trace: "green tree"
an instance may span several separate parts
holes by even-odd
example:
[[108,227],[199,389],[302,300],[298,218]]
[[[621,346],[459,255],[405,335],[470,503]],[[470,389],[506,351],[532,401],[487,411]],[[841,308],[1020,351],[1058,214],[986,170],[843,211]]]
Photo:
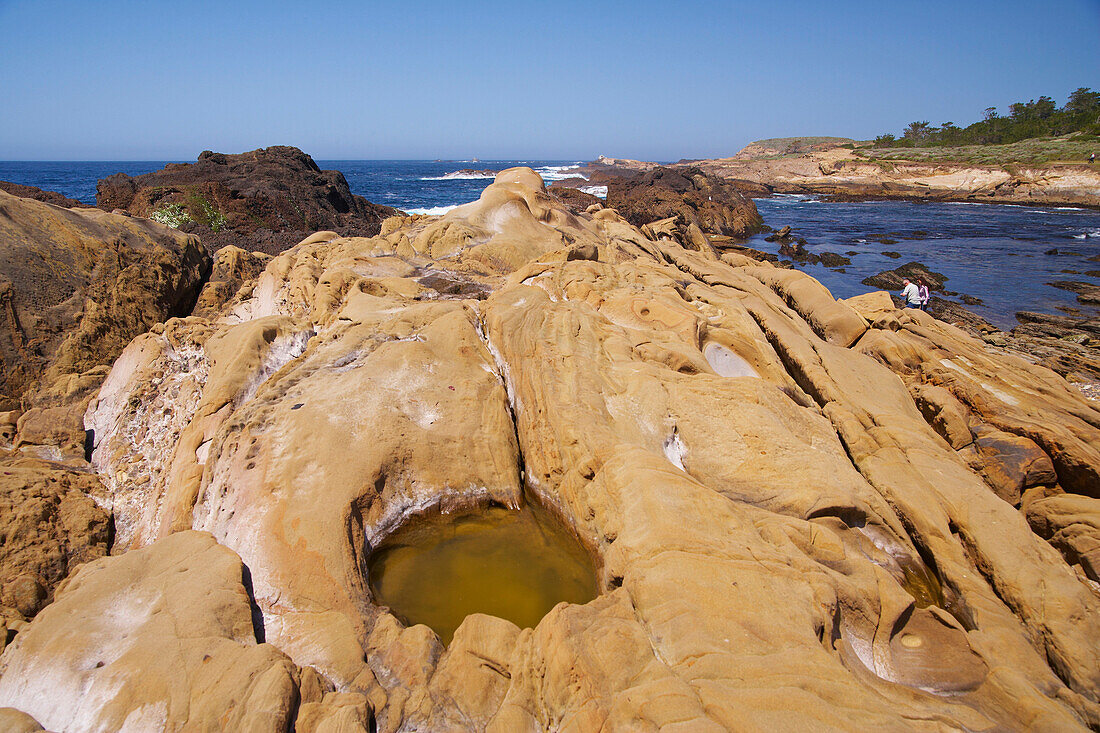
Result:
[[907,126],[903,134],[904,138],[915,143],[922,141],[928,137],[931,131],[930,125],[930,121],[914,121]]
[[1057,108],[1052,98],[1044,95],[1040,97],[1037,101],[1029,103],[1032,108],[1034,115],[1037,119],[1048,119],[1056,112]]
[[1093,111],[1100,109],[1100,92],[1093,91],[1089,88],[1079,88],[1071,93],[1065,107],[1065,111],[1074,114]]

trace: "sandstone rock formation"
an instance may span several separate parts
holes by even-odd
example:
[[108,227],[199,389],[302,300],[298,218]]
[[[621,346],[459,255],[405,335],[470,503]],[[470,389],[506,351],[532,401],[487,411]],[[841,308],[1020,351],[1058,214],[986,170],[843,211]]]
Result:
[[156,322],[191,311],[209,261],[197,239],[152,222],[90,209],[66,209],[0,192],[0,295],[5,324],[0,334],[0,358],[3,364],[3,380],[0,384],[0,409],[15,410],[29,389],[71,389],[60,384],[99,365],[109,365],[133,337],[149,329]]
[[242,582],[241,560],[204,533],[182,532],[146,549],[84,565],[60,590],[57,598],[0,657],[0,704],[16,707],[50,730],[178,730],[185,726],[197,730],[288,730],[297,701],[302,672],[269,644],[257,644],[247,591]]
[[[0,657],[0,703],[49,727],[225,725],[267,730],[454,730],[1096,729],[1100,721],[1100,586],[1096,579],[1100,493],[1100,411],[1051,371],[987,351],[985,344],[923,312],[898,311],[886,292],[838,302],[810,276],[634,227],[611,207],[576,213],[554,199],[530,169],[503,171],[477,201],[436,217],[394,217],[371,239],[321,233],[270,260],[260,275],[206,315],[174,319],[133,340],[116,362],[84,419],[94,435],[92,459],[116,525],[114,554],[82,568]],[[371,598],[364,560],[382,538],[417,512],[515,505],[535,497],[558,513],[598,557],[601,595],[585,605],[558,604],[533,630],[485,615],[469,615],[446,648],[427,626],[407,626]]]
[[110,517],[94,503],[90,495],[102,493],[98,479],[89,473],[57,467],[36,459],[4,460],[0,481],[0,535],[5,539],[0,546],[0,608],[8,618],[13,610],[25,617],[32,617],[51,600],[55,586],[67,576],[71,568],[107,554]]
[[191,311],[209,260],[197,239],[151,222],[107,213],[91,208],[71,210],[0,192],[0,289],[5,321],[0,343],[4,382],[0,383],[0,552],[0,615],[5,623],[4,638],[51,600],[56,586],[77,565],[107,553],[111,518],[91,497],[103,498],[103,487],[84,459],[88,441],[82,417],[114,360],[130,340],[163,319]]
[[158,218],[185,231],[197,233],[211,253],[227,244],[270,253],[280,252],[316,230],[334,230],[343,234],[376,235],[380,222],[398,210],[372,203],[350,192],[346,179],[339,171],[321,171],[309,155],[294,147],[274,146],[240,154],[226,154],[204,151],[193,164],[168,164],[165,169],[133,178],[120,173],[101,180],[97,187],[97,205],[104,210],[124,209],[137,216]]

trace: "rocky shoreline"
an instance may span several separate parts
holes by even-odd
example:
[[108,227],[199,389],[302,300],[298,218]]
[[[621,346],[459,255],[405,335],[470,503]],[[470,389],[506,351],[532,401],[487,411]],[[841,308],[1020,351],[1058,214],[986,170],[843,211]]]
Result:
[[[765,151],[754,151],[751,145],[742,154],[729,158],[686,161],[666,166],[671,168],[692,167],[732,182],[747,196],[755,198],[777,193],[818,195],[837,202],[884,199],[1022,204],[1034,206],[1074,206],[1100,208],[1100,168],[1083,164],[1067,164],[1002,166],[869,160],[846,148],[813,149],[806,152],[759,157],[752,157]],[[628,177],[660,166],[655,163],[601,157],[578,170],[595,183],[604,183],[615,178]]]
[[[622,208],[556,190],[527,167],[501,171],[477,200],[438,216],[388,216],[369,237],[319,230],[273,256],[230,244],[209,255],[197,237],[131,214],[65,208],[0,192],[0,237],[22,243],[24,255],[0,261],[10,318],[1,353],[9,379],[1,460],[0,727],[23,730],[218,729],[277,731],[760,729],[1097,729],[1100,713],[1100,409],[1055,373],[921,311],[899,310],[885,291],[839,301],[809,275],[750,257],[733,236],[761,224],[753,202],[705,172],[642,175],[621,191]],[[585,604],[559,603],[531,629],[485,614],[468,615],[447,645],[427,626],[406,624],[371,593],[367,560],[387,535],[431,506],[447,511],[519,506],[527,495],[539,496],[595,554],[599,595]],[[48,299],[36,298],[41,281],[67,273]],[[1060,323],[1031,320],[1037,340]]]
[[[1033,206],[1071,206],[1100,208],[1100,170],[1086,165],[1047,167],[1020,167],[1010,172],[1002,168],[892,161],[883,165],[855,156],[851,149],[835,147],[840,138],[784,149],[753,143],[732,158],[684,161],[667,165],[624,159],[600,158],[578,169],[580,176],[555,182],[553,188],[598,184],[607,185],[610,192],[658,175],[703,175],[713,180],[725,180],[748,199],[764,198],[776,194],[811,194],[830,201],[880,200],[884,199],[984,203],[1015,203]],[[1050,368],[1076,384],[1091,399],[1100,398],[1100,339],[1095,330],[1095,316],[1086,314],[1045,315],[1026,312],[1015,314],[1021,325],[1005,332],[956,302],[934,296],[929,312],[994,346]],[[805,247],[805,239],[780,231],[768,239],[781,242],[779,256],[797,263],[819,263],[836,269],[848,264],[845,257],[826,252],[818,255]],[[763,261],[782,262],[779,258],[715,236],[720,232],[709,231],[710,244]],[[1078,293],[1078,300],[1087,307],[1099,302],[1094,285],[1061,280],[1049,284]],[[885,271],[863,283],[895,292],[901,289],[901,272]],[[933,284],[932,291],[942,290],[921,263],[908,263]],[[618,200],[608,203],[622,207]]]

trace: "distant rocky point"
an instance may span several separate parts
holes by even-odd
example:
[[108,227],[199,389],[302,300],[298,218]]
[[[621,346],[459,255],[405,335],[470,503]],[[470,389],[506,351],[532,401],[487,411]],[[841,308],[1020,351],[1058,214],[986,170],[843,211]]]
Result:
[[66,208],[77,208],[88,207],[88,205],[74,199],[69,198],[57,192],[45,190],[32,186],[4,181],[0,181],[0,189],[16,197],[25,198],[52,204]]
[[351,193],[344,175],[337,171],[322,171],[308,154],[291,146],[274,146],[240,154],[226,154],[204,151],[194,164],[168,164],[164,169],[134,178],[120,172],[99,181],[97,188],[97,207],[109,211],[117,209],[155,220],[182,231],[198,234],[210,252],[230,243],[248,250],[276,253],[290,247],[317,230],[329,230],[345,235],[370,236],[378,233],[381,220],[400,212]]
[[[671,163],[670,168],[696,168],[731,182],[745,195],[756,199],[778,193],[812,194],[840,200],[903,199],[1100,207],[1100,171],[1086,164],[1000,165],[895,160],[881,161],[863,157],[853,148],[861,144],[848,138],[820,137],[764,139],[747,145],[731,157]],[[578,170],[599,182],[656,168],[658,163],[601,157]]]
[[839,137],[793,137],[765,139],[753,142],[746,146],[733,157],[737,159],[751,159],[818,152],[822,152],[845,145],[853,145],[857,142],[851,138]]

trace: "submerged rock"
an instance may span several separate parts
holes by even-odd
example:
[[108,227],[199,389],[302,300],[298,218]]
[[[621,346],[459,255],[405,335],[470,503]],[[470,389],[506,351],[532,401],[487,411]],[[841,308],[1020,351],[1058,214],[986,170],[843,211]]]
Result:
[[[394,217],[372,238],[314,237],[279,255],[210,315],[173,320],[127,346],[86,414],[93,459],[116,525],[115,556],[87,565],[23,631],[0,660],[0,702],[53,727],[78,708],[115,727],[130,714],[210,725],[267,709],[272,730],[296,707],[298,731],[334,727],[437,730],[762,729],[1081,729],[1100,726],[1100,610],[1092,529],[1100,512],[1100,412],[1052,371],[1000,353],[922,311],[899,311],[884,291],[839,302],[814,278],[730,251],[686,247],[652,226],[640,231],[612,208],[577,213],[550,196],[532,170],[501,172],[478,200],[437,217]],[[428,626],[407,626],[371,593],[370,553],[412,515],[518,506],[531,496],[553,509],[597,556],[598,596],[585,604],[560,603],[529,629],[480,613],[466,617],[447,646]],[[82,638],[57,624],[70,613],[96,631]],[[168,611],[185,614],[190,636],[162,626]],[[109,676],[124,695],[92,695]],[[206,653],[232,678],[203,670]],[[131,682],[146,667],[153,682],[142,688]],[[43,669],[61,680],[45,691]]]
[[1100,286],[1091,283],[1080,281],[1056,281],[1047,284],[1058,288],[1076,293],[1078,302],[1082,304],[1095,306],[1100,305]]

